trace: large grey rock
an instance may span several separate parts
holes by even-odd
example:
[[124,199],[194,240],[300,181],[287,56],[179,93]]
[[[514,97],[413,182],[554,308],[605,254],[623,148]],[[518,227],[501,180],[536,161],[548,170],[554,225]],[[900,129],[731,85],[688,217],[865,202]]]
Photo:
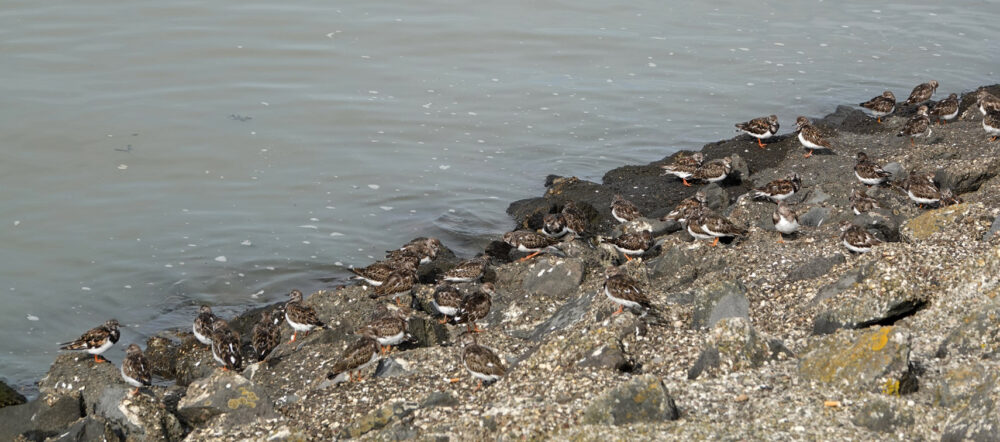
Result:
[[1000,386],[995,382],[997,377],[993,376],[977,388],[968,401],[966,406],[950,417],[945,425],[945,429],[941,439],[942,442],[977,441],[995,441],[1000,440],[1000,408],[997,404],[997,399],[1000,395]]
[[688,372],[688,379],[695,379],[703,374],[714,376],[742,370],[760,367],[769,360],[793,356],[779,341],[771,341],[762,336],[753,328],[748,319],[740,317],[722,318],[712,329],[701,354],[696,362]]
[[822,256],[815,257],[800,265],[795,269],[789,272],[789,281],[794,282],[821,277],[829,273],[834,266],[845,263],[847,259],[841,254],[834,254],[836,255]]
[[15,405],[25,404],[28,400],[22,395],[4,382],[0,380],[0,408]]
[[976,355],[985,359],[994,359],[1000,356],[1000,297],[987,304],[981,306],[961,319],[959,326],[950,332],[940,345],[937,352],[937,357],[943,358],[953,354],[968,355]]
[[831,216],[831,209],[824,207],[814,207],[805,213],[799,216],[799,222],[802,226],[813,227],[818,227],[827,222]]
[[826,287],[819,292],[813,301],[818,308],[814,319],[813,332],[817,334],[825,334],[841,328],[864,328],[876,325],[891,325],[901,319],[912,315],[927,306],[930,299],[938,293],[938,289],[928,284],[923,284],[924,279],[907,272],[913,269],[902,271],[892,263],[884,261],[875,261],[856,271],[847,272],[836,284]]
[[989,368],[981,364],[975,363],[959,365],[946,370],[935,378],[929,389],[934,405],[949,408],[953,410],[959,410],[967,406],[971,398],[979,392],[981,386],[995,384],[1000,375],[1000,368]]
[[581,361],[576,366],[583,368],[593,368],[613,370],[622,370],[630,366],[629,362],[624,353],[618,345],[605,345],[591,352]]
[[799,355],[799,373],[803,380],[817,382],[846,391],[862,391],[877,392],[891,395],[900,394],[900,386],[903,375],[909,371],[910,339],[909,333],[896,327],[888,326],[855,331],[841,330],[835,334],[813,339]]
[[883,170],[892,174],[889,180],[896,181],[901,180],[907,176],[906,168],[897,162],[891,162],[883,165]]
[[729,156],[732,161],[732,170],[731,177],[727,177],[726,182],[736,182],[746,180],[750,175],[750,167],[747,161],[738,154],[734,153]]
[[674,246],[666,250],[664,250],[658,258],[649,262],[650,277],[654,279],[670,279],[664,284],[668,287],[686,284],[694,281],[697,276],[697,269],[692,265],[690,265],[690,257],[686,249],[679,246]]
[[111,388],[103,392],[101,399],[94,414],[102,417],[119,428],[123,428],[129,439],[160,440],[172,441],[182,439],[184,430],[178,418],[167,410],[156,396],[146,394],[128,395],[128,388]]
[[0,440],[14,440],[18,435],[23,435],[32,440],[41,440],[56,435],[64,430],[81,417],[81,405],[79,395],[53,395],[44,394],[30,403],[0,408]]
[[911,426],[914,422],[913,417],[907,414],[898,413],[892,403],[879,399],[866,403],[855,415],[853,421],[856,425],[867,428],[873,431],[883,433],[889,433],[894,431],[899,427],[906,427]]
[[1000,215],[994,219],[991,225],[990,229],[983,235],[983,241],[988,241],[1000,231]]
[[419,347],[427,347],[440,346],[449,340],[447,328],[436,320],[431,319],[429,320],[419,316],[413,316],[408,321],[407,329],[411,336],[413,344]]
[[575,258],[565,258],[553,261],[545,260],[539,260],[527,267],[522,283],[522,288],[529,293],[541,293],[557,297],[567,296],[575,292],[583,280],[584,272],[583,261]]
[[625,425],[646,422],[659,422],[679,419],[680,413],[673,399],[660,379],[651,375],[646,375],[635,378],[623,385],[610,389],[592,402],[584,411],[583,422],[587,424],[604,425]]
[[527,338],[534,342],[540,342],[543,337],[554,331],[561,330],[581,320],[588,311],[594,300],[594,292],[582,293],[563,304],[553,315],[537,326],[534,329]]
[[729,197],[727,192],[722,187],[715,183],[712,183],[705,186],[700,189],[705,195],[705,204],[714,211],[721,213],[727,209],[729,205]]
[[379,430],[403,419],[419,408],[419,404],[412,402],[402,402],[400,401],[387,404],[355,420],[348,426],[339,433],[340,438],[356,438],[375,430]]
[[216,370],[210,377],[199,379],[190,384],[185,395],[178,404],[178,414],[185,423],[192,426],[199,426],[222,414],[228,414],[227,422],[237,425],[250,423],[259,418],[272,418],[276,416],[272,403],[261,388],[237,373],[230,371]]
[[374,377],[379,378],[391,377],[403,375],[407,373],[407,370],[398,362],[393,358],[384,358],[379,361],[374,374]]
[[76,421],[66,429],[59,432],[58,436],[48,439],[47,442],[67,442],[90,441],[115,442],[121,441],[126,439],[112,425],[105,420],[91,416],[88,416]]
[[854,269],[848,270],[835,282],[820,289],[817,294],[809,303],[815,305],[840,293],[852,287],[856,284],[862,281],[872,272],[873,268],[871,265],[865,265]]
[[185,386],[196,380],[210,375],[217,364],[212,357],[210,348],[196,340],[191,332],[183,332],[165,331],[148,339],[146,349],[144,353],[150,363],[153,374],[168,380],[174,380],[179,385]]
[[749,318],[749,303],[746,297],[746,289],[742,282],[734,280],[727,281],[717,281],[696,291],[692,319],[692,328],[712,327],[720,320],[724,318],[736,317]]

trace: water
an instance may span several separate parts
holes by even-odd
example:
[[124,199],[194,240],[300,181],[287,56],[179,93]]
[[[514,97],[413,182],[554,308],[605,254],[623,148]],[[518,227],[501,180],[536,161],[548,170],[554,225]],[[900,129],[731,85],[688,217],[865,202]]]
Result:
[[[937,97],[997,81],[998,51],[991,31],[1000,18],[1000,5],[971,1],[959,7],[929,0],[903,5],[863,2],[674,2],[524,2],[382,1],[336,5],[326,1],[276,2],[117,2],[96,0],[89,2],[3,2],[0,6],[0,101],[0,227],[0,332],[0,375],[24,387],[40,377],[56,355],[56,345],[113,316],[125,324],[123,343],[140,341],[159,328],[190,325],[197,304],[209,303],[230,314],[252,305],[281,300],[290,289],[316,290],[343,281],[345,265],[363,265],[416,235],[435,234],[462,254],[472,254],[483,234],[498,235],[513,225],[503,212],[510,201],[542,194],[543,177],[551,173],[598,180],[606,170],[626,163],[642,163],[733,135],[733,123],[776,112],[787,132],[797,115],[822,116],[840,104],[860,102],[891,88],[902,99],[915,84],[934,78],[942,84]],[[125,344],[106,355],[118,363]]]

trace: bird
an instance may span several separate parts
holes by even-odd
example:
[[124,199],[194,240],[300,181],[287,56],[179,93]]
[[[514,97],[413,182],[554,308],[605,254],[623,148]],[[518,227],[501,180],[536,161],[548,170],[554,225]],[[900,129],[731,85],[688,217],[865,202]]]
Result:
[[859,104],[859,106],[869,109],[873,116],[877,117],[877,122],[881,124],[881,117],[889,115],[895,110],[896,98],[892,92],[887,90],[883,92],[880,96],[877,96],[865,102]]
[[463,299],[459,308],[458,313],[455,317],[457,323],[465,323],[469,332],[481,332],[476,322],[486,317],[490,311],[492,304],[492,297],[495,293],[495,289],[492,283],[487,282],[481,285],[479,290]]
[[982,125],[988,136],[992,136],[991,141],[996,141],[1000,135],[1000,111],[995,112],[991,111],[984,115]]
[[621,223],[625,223],[641,217],[643,216],[639,209],[631,202],[627,200],[620,194],[614,194],[611,205],[611,213],[614,219]]
[[963,199],[953,193],[953,192],[950,188],[946,188],[941,190],[941,197],[939,203],[942,206],[948,206],[963,203]]
[[977,93],[977,107],[981,114],[985,115],[991,112],[1000,113],[1000,98],[993,95],[984,89],[980,89]]
[[891,173],[886,171],[879,165],[871,161],[865,152],[859,151],[856,156],[857,160],[854,169],[855,175],[860,182],[868,186],[879,185],[887,180]]
[[303,300],[303,295],[299,290],[294,289],[288,295],[290,299],[285,305],[285,318],[288,323],[293,329],[293,335],[289,342],[295,342],[298,331],[302,331],[307,334],[313,329],[317,327],[326,328],[326,324],[319,319],[313,307],[302,304]]
[[563,207],[560,213],[562,214],[566,230],[575,235],[580,235],[584,234],[586,230],[587,218],[584,212],[578,207],[574,201],[568,201]]
[[396,251],[390,251],[386,253],[390,254],[399,251],[418,256],[420,264],[425,264],[429,263],[436,258],[440,250],[444,247],[440,240],[436,238],[428,238],[423,237],[412,240]]
[[254,355],[258,361],[264,361],[271,352],[280,342],[280,328],[274,322],[271,317],[271,313],[266,311],[261,314],[261,318],[253,328],[251,338],[251,344],[254,350]]
[[355,381],[355,373],[357,376],[357,381],[361,381],[361,376],[360,371],[373,364],[379,360],[380,354],[380,345],[375,339],[368,336],[362,336],[346,348],[342,353],[340,359],[336,362],[328,373],[327,378],[336,384],[348,381]]
[[445,317],[438,321],[443,324],[448,322],[449,318],[455,317],[458,313],[463,299],[463,296],[457,288],[449,284],[445,283],[436,288],[433,295],[432,306]]
[[700,167],[694,171],[691,177],[693,179],[704,181],[711,183],[719,182],[725,180],[732,171],[732,160],[728,157],[712,160],[705,163]]
[[791,234],[797,231],[800,226],[798,222],[798,217],[796,213],[782,201],[778,203],[775,211],[772,216],[772,219],[775,229],[779,232],[778,239],[779,244],[784,242],[782,235],[785,234]]
[[243,356],[240,349],[241,346],[239,336],[237,333],[229,328],[227,321],[220,318],[213,323],[212,344],[212,354],[214,359],[218,362],[223,365],[223,370],[232,370],[237,371],[242,368],[243,360]]
[[948,97],[934,104],[930,110],[929,115],[937,117],[939,124],[946,124],[948,120],[954,119],[958,115],[959,109],[959,100],[957,94],[951,93]]
[[785,200],[795,194],[801,187],[801,180],[798,174],[793,172],[788,175],[784,178],[771,181],[764,186],[754,190],[754,196],[757,198],[767,198],[776,202]]
[[417,277],[416,272],[408,269],[398,269],[389,274],[385,282],[374,290],[369,296],[372,299],[383,297],[390,296],[396,301],[397,305],[401,305],[403,297],[412,293],[412,289],[417,281]]
[[941,198],[941,194],[937,185],[934,181],[934,173],[921,173],[914,171],[905,179],[901,185],[902,189],[906,191],[909,198],[915,202],[922,208],[925,204],[929,205],[938,203]]
[[140,347],[137,344],[133,343],[126,348],[126,355],[123,361],[120,369],[120,373],[125,382],[135,388],[130,395],[135,396],[141,387],[151,385],[152,378],[150,365],[144,356]]
[[489,262],[489,256],[482,255],[477,257],[460,262],[454,267],[445,272],[442,278],[444,281],[453,282],[473,282],[481,279]]
[[217,318],[213,313],[210,306],[206,305],[202,305],[199,309],[199,313],[195,319],[192,328],[193,333],[197,340],[203,344],[211,346],[211,336],[214,322]]
[[[507,370],[499,356],[492,350],[477,343],[474,333],[463,333],[460,338],[463,346],[461,357],[463,365],[470,374],[479,380],[476,390],[482,388],[483,382],[494,382],[505,376]],[[457,378],[451,381],[457,381]]]
[[702,210],[700,215],[695,221],[704,233],[714,237],[714,241],[711,246],[716,246],[720,238],[740,236],[746,235],[747,230],[734,224],[726,218],[709,210]]
[[504,233],[503,237],[503,241],[520,252],[531,253],[527,256],[519,260],[522,262],[534,257],[558,244],[559,240],[532,231],[522,230]]
[[639,282],[625,274],[622,268],[607,266],[605,273],[605,281],[603,287],[603,292],[607,298],[620,306],[611,316],[623,313],[625,308],[641,311],[641,317],[649,316],[657,321],[662,322],[662,317],[651,301],[641,288]]
[[119,322],[115,319],[110,319],[103,324],[89,330],[82,335],[79,339],[59,344],[61,350],[84,350],[94,356],[95,363],[105,362],[102,357],[97,357],[115,344],[120,339]]
[[853,212],[857,215],[870,212],[880,208],[877,200],[867,194],[864,189],[853,189],[850,198]]
[[415,271],[419,265],[420,259],[418,256],[406,251],[396,251],[390,258],[382,261],[378,261],[366,267],[360,268],[353,268],[348,269],[355,274],[354,279],[362,280],[374,287],[377,287],[383,284],[392,272],[401,269]]
[[776,134],[780,126],[776,115],[769,115],[771,116],[757,118],[741,123],[737,123],[735,126],[738,130],[756,138],[759,146],[762,149],[767,146],[760,140],[766,139]]
[[[702,206],[694,207],[688,209],[681,219],[682,225],[691,237],[695,239],[711,239],[716,238],[702,229],[699,220],[703,212],[709,211],[706,207]],[[712,244],[714,247],[715,243]]]
[[917,114],[910,118],[897,135],[898,137],[909,136],[911,146],[914,145],[913,137],[929,137],[932,133],[928,109],[927,105],[922,105],[917,109]]
[[676,207],[670,212],[660,218],[660,221],[667,221],[671,220],[683,223],[688,213],[693,209],[699,209],[706,203],[706,196],[703,191],[699,190],[692,196],[680,201]]
[[871,248],[883,242],[877,238],[861,226],[853,225],[851,221],[842,221],[840,227],[842,232],[841,237],[842,243],[849,251],[857,253],[865,253],[871,250]]
[[931,79],[929,82],[920,84],[915,86],[908,98],[903,104],[909,105],[920,104],[929,101],[939,85],[937,81]]
[[796,121],[798,129],[798,138],[800,143],[810,151],[803,157],[807,158],[813,155],[814,150],[824,150],[832,148],[831,144],[825,139],[817,128],[811,125],[809,119],[803,116],[799,116]]
[[672,163],[668,165],[662,165],[661,167],[664,171],[664,175],[670,174],[682,179],[683,186],[692,186],[687,180],[703,163],[704,155],[700,152],[696,152],[689,155],[685,155],[681,154],[677,155]]
[[408,325],[407,318],[406,309],[398,309],[389,313],[376,318],[355,332],[356,335],[365,336],[375,339],[380,345],[380,354],[385,354],[390,353],[393,345],[397,345],[410,338],[407,329]]
[[540,232],[551,238],[560,238],[566,235],[570,232],[566,225],[566,220],[564,214],[560,212],[561,213],[554,213],[546,214],[543,218],[543,227]]
[[646,222],[641,222],[639,226],[633,231],[626,232],[614,238],[602,238],[601,242],[609,244],[624,255],[628,261],[632,261],[632,256],[642,255],[654,245],[652,233],[652,226]]

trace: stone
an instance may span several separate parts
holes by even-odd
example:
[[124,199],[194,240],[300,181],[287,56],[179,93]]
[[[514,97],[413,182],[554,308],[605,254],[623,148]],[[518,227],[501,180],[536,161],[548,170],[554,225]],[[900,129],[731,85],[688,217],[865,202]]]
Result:
[[584,277],[584,266],[582,260],[574,258],[563,258],[554,260],[537,260],[526,268],[522,284],[522,289],[529,293],[540,293],[559,298],[564,297],[576,292]]
[[991,225],[990,229],[983,235],[982,241],[988,241],[1000,231],[1000,215],[994,219]]
[[967,405],[950,417],[946,424],[941,438],[941,442],[978,441],[995,441],[1000,440],[1000,409],[997,405],[996,397],[1000,397],[1000,387],[996,382],[996,376],[991,376],[982,384],[977,387],[969,399]]
[[407,372],[403,365],[398,362],[393,358],[384,358],[379,361],[374,374],[375,378],[382,378],[398,376],[406,374]]
[[799,216],[799,221],[800,225],[810,227],[819,227],[831,217],[831,209],[824,207],[814,207],[805,213]]
[[439,346],[447,342],[449,337],[447,329],[444,325],[433,319],[426,319],[420,316],[413,316],[408,321],[407,330],[412,337],[412,345],[419,347],[428,347]]
[[[847,289],[852,287],[856,284],[862,282],[873,270],[873,265],[864,265],[857,268],[846,271],[837,281],[820,289],[817,294],[809,303],[815,305],[840,293]],[[845,260],[842,255],[838,255]]]
[[27,399],[17,391],[2,381],[0,381],[0,408],[14,405],[18,405],[26,403]]
[[731,280],[729,281],[718,281],[710,284],[696,291],[691,326],[694,329],[705,327],[712,327],[721,319],[731,317],[749,318],[749,302],[746,297],[746,289],[741,281]]
[[748,162],[738,154],[734,153],[729,156],[732,162],[732,172],[731,177],[727,177],[726,182],[738,182],[750,177],[750,168]]
[[891,162],[883,165],[883,170],[892,174],[890,178],[889,177],[890,181],[897,181],[902,179],[908,176],[907,172],[904,166],[897,162]]
[[898,426],[911,426],[914,422],[913,417],[908,415],[897,413],[892,404],[884,400],[879,399],[867,403],[854,415],[853,424],[881,433],[889,433],[895,431]]
[[846,259],[843,254],[837,254],[826,256],[820,256],[813,258],[797,267],[793,270],[789,272],[788,282],[794,282],[822,277],[829,273],[834,266],[845,263]]
[[106,390],[96,414],[125,429],[129,439],[162,440],[174,441],[182,439],[184,430],[178,418],[161,405],[160,401],[157,397],[145,394],[139,394],[132,396],[112,390]]
[[631,365],[619,345],[604,345],[591,352],[581,361],[576,366],[583,368],[592,368],[623,371]]
[[[719,320],[712,329],[699,358],[688,372],[688,378],[693,380],[703,374],[708,374],[714,376],[727,373],[760,367],[767,361],[779,356],[783,356],[787,350],[779,341],[773,343],[759,334],[752,326],[748,319],[740,317],[732,317]],[[772,345],[777,349],[783,350],[772,351]]]
[[976,310],[964,316],[959,322],[959,326],[951,331],[939,346],[936,356],[940,358],[944,358],[954,354],[965,355],[974,355],[981,358],[994,359],[1000,356],[1000,298],[995,298],[992,302],[978,307]]
[[671,278],[671,285],[686,284],[694,281],[696,274],[694,267],[687,265],[691,259],[685,248],[678,246],[674,246],[664,251],[663,251],[659,257],[649,262],[650,276],[652,279],[665,278]]
[[899,395],[900,378],[909,369],[910,337],[908,332],[892,326],[887,326],[855,331],[841,330],[834,334],[811,340],[805,350],[800,353],[799,366],[799,375],[806,381],[818,382],[847,391],[867,391],[893,395]]
[[680,419],[680,414],[675,402],[660,379],[651,375],[644,375],[633,379],[623,385],[610,389],[597,398],[584,410],[583,421],[586,424],[623,426],[636,423],[651,422],[655,423]]
[[164,331],[148,339],[144,354],[150,362],[152,374],[168,380],[174,380],[179,385],[186,386],[196,379],[202,378],[210,375],[217,364],[212,357],[210,348],[196,340],[190,331],[179,332],[171,331]]
[[982,385],[994,384],[1000,376],[1000,370],[988,368],[978,363],[966,365],[961,365],[947,370],[937,377],[930,389],[934,405],[959,410],[969,405],[969,401],[978,391]]
[[76,395],[56,395],[44,394],[38,398],[23,404],[5,407],[0,410],[0,440],[13,440],[21,434],[32,440],[42,440],[48,437],[56,436],[82,417],[80,397]]
[[63,442],[94,441],[98,440],[108,442],[116,442],[126,440],[113,427],[110,423],[102,419],[89,416],[75,422],[66,429],[61,431],[57,437],[47,439],[48,442]]
[[706,203],[705,203],[709,208],[716,212],[721,213],[727,209],[729,205],[729,197],[727,192],[722,187],[715,183],[711,183],[699,189],[705,194]]
[[902,240],[910,243],[915,243],[927,240],[937,236],[947,236],[944,228],[958,225],[960,219],[964,218],[966,211],[973,206],[969,203],[965,203],[926,211],[920,215],[905,222],[901,228],[901,236]]
[[571,299],[558,308],[555,313],[543,322],[534,328],[527,338],[533,342],[541,342],[545,336],[554,331],[561,330],[581,320],[588,312],[594,300],[595,292],[589,293],[581,293],[576,297]]
[[893,214],[890,210],[881,209],[874,212],[864,213],[860,215],[856,215],[852,221],[854,225],[860,226],[868,230],[874,234],[881,240],[889,242],[898,242],[900,239],[900,226],[904,219],[902,216]]
[[803,203],[806,204],[818,204],[822,203],[826,201],[830,198],[830,195],[823,191],[823,190],[820,186],[816,186],[810,190],[807,194],[808,195]]
[[[835,285],[822,288],[813,301],[819,307],[814,318],[813,330],[815,334],[829,333],[840,328],[864,328],[876,325],[892,325],[901,319],[911,316],[927,306],[939,290],[925,278],[909,273],[912,268],[901,270],[889,261],[872,261],[855,274],[855,270],[847,272]],[[851,282],[861,280],[857,283]]]
[[439,407],[454,407],[459,405],[462,403],[450,393],[438,391],[429,394],[420,404],[419,408],[424,409]]
[[179,402],[177,412],[180,417],[187,425],[194,426],[203,425],[215,417],[224,414],[230,415],[228,421],[236,425],[247,424],[259,418],[271,418],[276,417],[271,401],[261,388],[237,373],[218,369],[211,376],[192,382],[188,387],[185,395]]
[[339,436],[342,438],[356,438],[372,431],[379,430],[410,415],[419,406],[414,402],[404,402],[400,401],[387,404],[357,419],[353,423],[342,430]]

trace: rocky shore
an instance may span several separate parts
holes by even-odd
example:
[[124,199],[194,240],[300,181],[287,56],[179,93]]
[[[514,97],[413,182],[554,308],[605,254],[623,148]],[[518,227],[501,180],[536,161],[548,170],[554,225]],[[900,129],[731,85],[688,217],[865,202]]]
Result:
[[[310,294],[305,300],[329,326],[288,343],[292,330],[283,323],[282,342],[267,359],[237,372],[219,370],[209,350],[192,336],[190,328],[163,331],[144,345],[157,383],[132,397],[115,364],[96,364],[88,354],[62,353],[39,384],[40,397],[26,403],[0,408],[0,440],[326,440],[338,438],[448,440],[520,439],[601,440],[1000,440],[1000,142],[990,143],[971,93],[963,95],[958,118],[911,144],[896,135],[917,106],[901,106],[880,124],[851,105],[813,122],[833,145],[832,151],[808,157],[789,126],[762,149],[746,135],[704,146],[705,159],[732,157],[734,173],[721,183],[686,187],[660,169],[674,158],[610,170],[599,184],[570,177],[548,176],[545,196],[515,202],[507,209],[517,228],[539,230],[544,216],[574,200],[588,218],[588,234],[558,245],[562,252],[519,262],[523,254],[496,240],[484,251],[493,259],[484,278],[497,288],[490,312],[480,323],[479,343],[494,349],[507,366],[506,377],[480,389],[463,366],[458,335],[465,327],[440,323],[431,302],[437,277],[463,259],[444,249],[432,263],[420,265],[408,327],[414,338],[363,372],[363,381],[333,384],[326,375],[381,301],[368,297],[373,288],[358,284]],[[855,216],[848,198],[860,184],[854,175],[855,153],[865,150],[899,181],[911,171],[935,172],[935,181],[965,201],[948,207],[920,208],[899,189],[887,186],[868,189],[882,209]],[[749,230],[746,236],[714,246],[693,239],[675,222],[658,220],[695,191],[704,190],[708,206]],[[652,225],[656,246],[632,262],[594,239],[622,232],[609,210],[614,193],[633,201]],[[788,200],[800,214],[801,230],[779,243],[771,219],[776,204],[749,197],[748,192],[792,171],[800,175],[803,188]],[[620,264],[663,313],[659,324],[633,312],[613,315],[618,306],[602,294],[606,267]],[[866,254],[852,254],[841,243],[839,225],[843,220],[866,228],[885,242]],[[246,343],[259,316],[278,304],[246,312],[229,322]],[[463,283],[459,289],[473,292],[475,284]],[[1000,85],[985,88],[1000,96]]]

